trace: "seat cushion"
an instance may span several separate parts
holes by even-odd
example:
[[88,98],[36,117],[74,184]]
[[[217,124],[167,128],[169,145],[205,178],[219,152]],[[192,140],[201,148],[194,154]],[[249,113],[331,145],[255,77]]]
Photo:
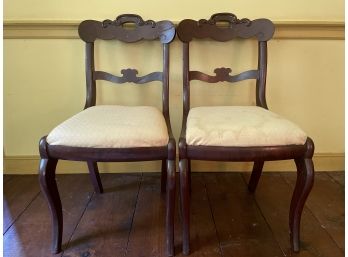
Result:
[[50,132],[47,138],[48,145],[58,145],[80,147],[103,148],[118,148],[145,147],[162,146],[167,145],[169,139],[165,120],[161,112],[156,108],[148,106],[128,106],[106,105],[101,105],[88,108],[70,118],[59,125]]
[[270,111],[260,107],[254,106],[210,106],[208,107],[200,107],[192,108],[189,113],[187,122],[186,139],[188,145],[223,146],[233,146],[237,147],[252,146],[268,146],[291,145],[302,145],[306,142],[307,136],[298,126],[291,122]]

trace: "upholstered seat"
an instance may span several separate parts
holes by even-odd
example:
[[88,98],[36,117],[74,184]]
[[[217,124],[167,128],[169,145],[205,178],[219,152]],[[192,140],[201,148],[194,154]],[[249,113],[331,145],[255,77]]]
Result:
[[190,109],[187,120],[186,135],[187,145],[194,145],[219,146],[235,146],[239,147],[248,146],[264,146],[297,145],[304,145],[307,138],[306,134],[295,124],[270,111],[258,106],[208,106],[206,107],[198,107]]
[[53,145],[58,145],[80,147],[105,148],[120,148],[143,147],[166,146],[169,140],[166,123],[162,114],[159,110],[151,106],[128,106],[106,105],[93,106],[82,111],[60,124],[49,133],[47,140],[48,144]]

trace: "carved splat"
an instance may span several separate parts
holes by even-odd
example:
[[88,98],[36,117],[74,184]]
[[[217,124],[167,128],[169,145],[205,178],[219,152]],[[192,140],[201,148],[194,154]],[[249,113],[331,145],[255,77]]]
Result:
[[224,81],[231,82],[235,82],[248,79],[258,79],[258,71],[256,70],[252,70],[246,71],[236,75],[232,76],[229,74],[233,71],[229,68],[221,67],[222,68],[217,68],[214,70],[215,76],[212,76],[199,71],[190,71],[190,80],[199,80],[204,81],[210,83],[222,82]]
[[111,82],[120,84],[128,82],[130,82],[138,84],[142,84],[153,81],[162,81],[162,72],[153,72],[144,76],[138,77],[137,76],[138,72],[136,69],[132,69],[128,68],[129,69],[122,69],[121,71],[122,77],[116,76],[112,74],[102,71],[95,71],[94,74],[94,79],[99,80],[106,80]]

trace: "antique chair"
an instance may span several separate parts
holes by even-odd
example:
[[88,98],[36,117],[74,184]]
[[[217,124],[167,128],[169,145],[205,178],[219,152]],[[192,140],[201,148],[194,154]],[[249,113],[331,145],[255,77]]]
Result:
[[[169,44],[175,36],[175,26],[169,21],[163,21],[155,22],[151,20],[144,21],[140,16],[132,14],[125,14],[117,17],[115,21],[107,20],[101,22],[93,20],[83,21],[78,28],[79,36],[86,44],[86,80],[87,92],[84,110],[60,124],[40,140],[39,148],[41,157],[39,171],[39,178],[41,189],[47,200],[51,212],[53,232],[52,253],[61,252],[63,221],[61,202],[55,178],[55,170],[58,159],[87,162],[90,175],[96,193],[102,193],[103,189],[98,170],[97,162],[125,162],[162,160],[161,183],[161,191],[166,193],[166,248],[168,255],[173,255],[175,184],[175,167],[176,145],[171,129],[169,113]],[[137,76],[138,71],[134,69],[127,69],[121,70],[122,76],[116,76],[103,71],[95,70],[94,51],[94,44],[97,39],[104,40],[117,40],[127,43],[132,43],[144,40],[159,40],[163,47],[163,71],[155,72],[142,76]],[[96,80],[104,80],[119,84],[130,82],[137,84],[142,84],[158,80],[162,85],[162,112],[151,106],[142,106],[96,105]]]
[[[267,19],[258,19],[254,20],[244,19],[239,20],[233,13],[219,13],[211,16],[209,20],[202,19],[198,21],[187,19],[180,22],[177,28],[178,37],[183,43],[183,118],[182,129],[179,141],[179,160],[181,207],[183,215],[183,254],[189,254],[190,198],[190,184],[191,160],[226,161],[249,161],[254,162],[253,168],[248,187],[250,192],[254,192],[258,183],[262,170],[265,161],[294,159],[297,167],[297,180],[291,201],[289,217],[290,235],[292,251],[299,252],[300,222],[303,207],[314,181],[314,172],[312,160],[314,148],[314,143],[301,129],[291,122],[268,110],[265,96],[267,63],[267,41],[271,39],[275,29],[273,23]],[[250,70],[231,76],[231,68],[218,68],[214,70],[214,76],[190,69],[189,62],[190,58],[189,51],[190,42],[194,39],[208,38],[212,40],[223,42],[237,38],[242,39],[256,38],[258,43],[258,65],[256,70]],[[198,80],[210,83],[215,83],[225,81],[231,83],[250,79],[256,80],[256,106],[211,106],[190,108],[190,81]]]

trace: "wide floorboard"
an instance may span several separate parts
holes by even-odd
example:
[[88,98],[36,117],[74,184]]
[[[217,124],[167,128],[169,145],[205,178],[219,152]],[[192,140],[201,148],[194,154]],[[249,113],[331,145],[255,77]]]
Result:
[[[111,257],[116,256],[149,257],[165,256],[165,225],[165,197],[160,192],[160,173],[136,173],[134,174],[101,174],[105,194],[95,194],[87,174],[69,175],[57,175],[57,181],[62,201],[64,218],[63,251],[59,254],[54,255],[50,253],[51,223],[48,207],[39,187],[36,175],[4,175],[3,228],[3,256],[8,257],[83,257]],[[202,256],[213,257],[217,256],[270,257],[292,256],[305,257],[344,257],[344,172],[321,172],[316,174],[315,183],[303,212],[301,228],[301,251],[298,255],[290,252],[288,221],[289,205],[293,188],[296,181],[296,173],[264,173],[255,193],[251,194],[247,189],[250,173],[237,173],[192,173],[191,216],[191,256],[196,257]],[[176,256],[183,256],[181,250],[181,217],[179,208],[176,208],[175,225],[175,246]],[[177,204],[179,196],[177,191]]]

